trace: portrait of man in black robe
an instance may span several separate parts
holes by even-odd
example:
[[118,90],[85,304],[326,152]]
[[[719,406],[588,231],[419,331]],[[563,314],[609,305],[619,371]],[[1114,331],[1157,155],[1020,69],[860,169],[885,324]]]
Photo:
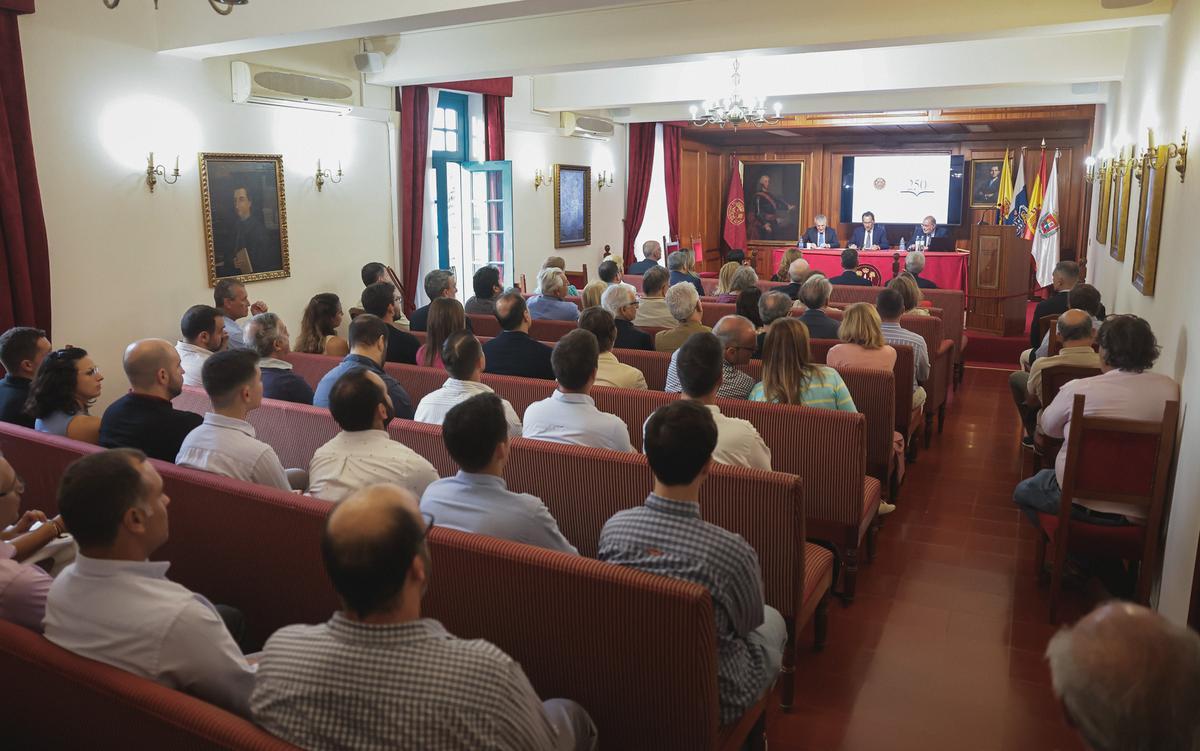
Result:
[[278,157],[238,157],[234,155],[204,155],[204,206],[212,264],[212,283],[221,278],[238,277],[247,281],[288,276],[290,272],[287,249],[285,212],[283,202],[282,175]]

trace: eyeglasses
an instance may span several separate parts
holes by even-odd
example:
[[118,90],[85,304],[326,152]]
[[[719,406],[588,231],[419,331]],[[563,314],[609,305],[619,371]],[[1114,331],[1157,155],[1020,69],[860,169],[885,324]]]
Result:
[[21,494],[25,492],[25,484],[22,478],[18,475],[15,477],[13,486],[4,492],[0,492],[0,497],[5,497],[11,494]]

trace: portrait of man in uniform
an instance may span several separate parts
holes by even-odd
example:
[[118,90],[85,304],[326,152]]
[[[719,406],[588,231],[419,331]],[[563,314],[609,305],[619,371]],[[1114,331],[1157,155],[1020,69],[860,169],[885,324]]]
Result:
[[290,276],[290,261],[287,248],[286,215],[281,157],[272,155],[202,154],[201,159],[202,198],[210,285],[223,278],[236,278],[245,282]]
[[745,208],[747,223],[747,240],[775,244],[797,244],[802,228],[799,221],[803,176],[803,162],[771,162],[745,162],[743,179]]

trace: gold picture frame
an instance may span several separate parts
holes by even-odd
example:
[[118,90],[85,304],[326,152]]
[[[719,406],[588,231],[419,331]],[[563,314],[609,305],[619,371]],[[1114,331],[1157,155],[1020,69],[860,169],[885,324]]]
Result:
[[1116,160],[1108,160],[1103,162],[1099,172],[1100,195],[1098,203],[1098,210],[1096,230],[1096,241],[1102,244],[1108,244],[1109,220],[1112,188],[1115,175],[1114,165]]
[[586,246],[591,244],[591,168],[586,166],[554,164],[554,234],[555,248]]
[[797,246],[808,224],[804,221],[803,197],[806,165],[805,159],[780,159],[767,161],[743,161],[743,201],[745,209],[746,242],[754,245]]
[[1131,155],[1127,160],[1122,153],[1118,157],[1118,164],[1114,169],[1114,188],[1112,198],[1110,256],[1118,262],[1124,262],[1128,231],[1128,225],[1133,179],[1136,164],[1133,160],[1131,147]]
[[290,277],[290,257],[288,244],[284,177],[281,155],[221,153],[199,153],[199,165],[207,263],[208,284],[212,288],[219,279],[235,279],[243,283],[271,279]]
[[1168,157],[1169,146],[1161,145],[1147,153],[1142,159],[1142,174],[1132,275],[1133,285],[1144,295],[1153,297],[1156,279],[1165,188],[1169,162]]

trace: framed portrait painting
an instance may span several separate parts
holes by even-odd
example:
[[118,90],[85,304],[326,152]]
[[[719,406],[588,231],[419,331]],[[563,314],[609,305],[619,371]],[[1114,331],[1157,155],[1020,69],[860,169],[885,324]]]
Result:
[[214,286],[219,279],[233,278],[245,282],[288,277],[290,273],[283,169],[281,155],[200,153],[200,169],[202,208],[204,222],[209,286]]
[[1113,169],[1113,182],[1111,220],[1110,256],[1119,262],[1124,262],[1131,200],[1133,177],[1136,165],[1133,161],[1132,150],[1128,160],[1122,154],[1118,156],[1118,163]]
[[1138,212],[1132,277],[1134,286],[1144,295],[1152,297],[1155,288],[1165,187],[1168,168],[1168,146],[1162,144],[1144,158]]
[[979,209],[995,208],[999,195],[1003,165],[1003,158],[993,160],[972,160],[971,164],[969,193],[970,197],[970,208]]
[[1114,159],[1103,162],[1099,172],[1099,181],[1100,193],[1098,203],[1098,209],[1096,231],[1096,242],[1106,245],[1108,241],[1110,208],[1110,202],[1113,183],[1115,178],[1114,173]]
[[802,212],[802,195],[805,165],[803,161],[778,161],[756,162],[747,161],[743,163],[743,197],[746,215],[746,241],[770,245],[797,245],[804,228],[801,222]]
[[591,167],[556,164],[554,170],[554,231],[555,248],[591,245],[590,237]]

